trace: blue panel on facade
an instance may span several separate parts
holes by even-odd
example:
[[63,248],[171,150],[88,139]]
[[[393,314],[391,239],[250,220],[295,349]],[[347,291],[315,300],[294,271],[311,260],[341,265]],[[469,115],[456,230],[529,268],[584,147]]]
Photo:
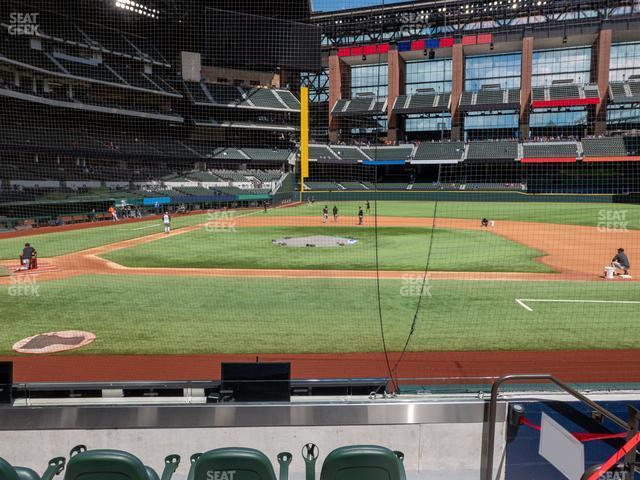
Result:
[[435,38],[431,38],[426,40],[426,47],[430,49],[434,49],[439,48],[439,39]]

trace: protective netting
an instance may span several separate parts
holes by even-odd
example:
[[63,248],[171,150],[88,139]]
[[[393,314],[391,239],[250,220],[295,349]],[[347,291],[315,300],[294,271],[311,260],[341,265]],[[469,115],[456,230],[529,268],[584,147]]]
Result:
[[[640,96],[640,42],[637,2],[450,2],[386,4],[377,2],[223,1],[212,6],[188,0],[22,1],[0,4],[0,274],[2,319],[0,355],[12,356],[31,342],[34,354],[50,347],[27,339],[43,333],[81,355],[185,355],[185,377],[210,378],[225,354],[292,361],[298,377],[380,377],[409,378],[489,376],[516,358],[521,366],[573,375],[581,369],[577,355],[586,355],[596,366],[614,351],[636,349],[639,339],[635,322],[640,305],[640,291],[632,268],[640,251],[640,138],[637,133]],[[102,357],[87,357],[99,370]],[[87,332],[94,337],[60,333]]]

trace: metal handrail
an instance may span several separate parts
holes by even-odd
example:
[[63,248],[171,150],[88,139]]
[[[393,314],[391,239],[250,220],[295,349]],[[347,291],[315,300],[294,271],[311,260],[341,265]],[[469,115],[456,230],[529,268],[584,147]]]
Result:
[[493,468],[495,441],[497,406],[498,395],[500,387],[505,383],[515,381],[522,381],[537,380],[551,382],[575,398],[584,403],[616,424],[627,431],[631,429],[628,423],[606,409],[597,404],[569,385],[561,381],[549,374],[526,374],[524,375],[510,375],[504,376],[498,379],[493,383],[491,391],[490,409],[488,421],[489,425],[487,444],[487,449],[484,456],[486,464],[484,470],[483,480],[493,480]]

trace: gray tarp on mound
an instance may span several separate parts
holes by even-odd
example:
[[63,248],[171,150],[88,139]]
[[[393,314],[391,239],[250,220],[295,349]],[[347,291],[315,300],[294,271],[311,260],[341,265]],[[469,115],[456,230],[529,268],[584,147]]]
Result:
[[358,241],[352,238],[321,235],[312,235],[314,236],[294,237],[288,237],[272,240],[273,245],[292,247],[334,247],[354,245]]

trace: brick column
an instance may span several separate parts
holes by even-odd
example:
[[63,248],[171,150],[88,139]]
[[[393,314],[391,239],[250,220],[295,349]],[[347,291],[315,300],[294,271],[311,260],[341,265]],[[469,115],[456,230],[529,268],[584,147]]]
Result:
[[394,142],[398,140],[401,129],[399,115],[393,114],[392,109],[398,96],[405,94],[405,61],[399,54],[397,48],[393,47],[388,51],[388,95],[387,99],[388,103],[387,109],[388,121],[388,128],[387,139]]
[[338,100],[350,97],[350,87],[351,77],[350,66],[344,62],[334,53],[329,56],[328,62],[329,68],[329,138],[331,142],[337,142],[339,139],[339,131],[340,125],[339,118],[334,117],[331,112]]
[[532,84],[532,63],[533,45],[534,41],[533,37],[524,37],[522,41],[521,62],[521,75],[520,98],[520,108],[519,121],[520,139],[524,140],[529,137],[529,129],[531,106]]
[[600,31],[592,50],[592,80],[597,83],[600,94],[600,104],[596,106],[595,117],[595,125],[594,134],[606,133],[606,127],[609,75],[612,38],[612,29],[605,29]]
[[464,69],[465,65],[463,47],[461,43],[453,45],[452,52],[452,83],[451,106],[451,117],[452,125],[451,136],[452,140],[459,140],[463,138],[463,117],[459,109],[460,99],[464,90]]

